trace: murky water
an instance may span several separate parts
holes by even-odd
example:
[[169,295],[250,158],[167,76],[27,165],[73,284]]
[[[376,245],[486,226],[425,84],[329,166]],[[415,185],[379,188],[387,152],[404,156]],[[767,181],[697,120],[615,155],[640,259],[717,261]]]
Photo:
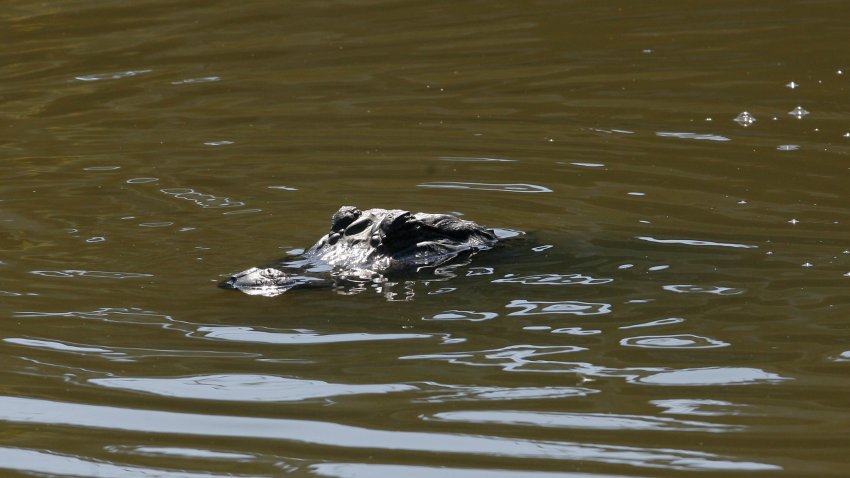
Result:
[[[362,477],[845,476],[849,473],[850,371],[850,119],[847,2],[536,2],[403,2],[151,1],[123,3],[70,0],[59,2],[11,1],[0,16],[2,41],[0,135],[0,466],[3,476],[191,477],[294,476]],[[457,213],[488,226],[528,232],[437,277],[379,285],[353,296],[326,290],[294,291],[270,300],[215,287],[226,275],[309,246],[326,231],[331,214],[342,204]]]

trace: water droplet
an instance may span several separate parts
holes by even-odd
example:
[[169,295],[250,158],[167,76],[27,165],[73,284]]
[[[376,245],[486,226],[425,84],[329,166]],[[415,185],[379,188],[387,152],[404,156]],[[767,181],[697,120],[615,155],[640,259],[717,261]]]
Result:
[[802,267],[804,267],[808,268],[813,267],[813,264],[809,262],[806,262],[802,264]]
[[782,151],[790,151],[799,150],[800,146],[799,145],[789,144],[783,144],[785,145],[781,145],[777,146],[777,150]]
[[791,89],[795,89],[796,88],[800,85],[793,81],[790,82],[785,85],[785,86]]
[[797,107],[790,111],[788,114],[795,117],[799,119],[811,113],[800,106],[797,106]]
[[734,118],[734,121],[741,125],[745,127],[749,126],[756,122],[756,118],[746,111],[744,111]]
[[788,221],[787,222],[793,225],[795,225],[801,222],[796,219],[792,219]]

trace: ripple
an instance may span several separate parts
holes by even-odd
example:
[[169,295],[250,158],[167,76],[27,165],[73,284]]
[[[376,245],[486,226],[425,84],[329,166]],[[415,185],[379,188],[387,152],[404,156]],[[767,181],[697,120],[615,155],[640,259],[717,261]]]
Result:
[[104,462],[84,459],[77,456],[59,454],[54,452],[46,453],[41,451],[19,448],[0,447],[0,469],[11,470],[48,476],[71,476],[107,478],[146,478],[150,477],[173,478],[211,478],[238,477],[247,475],[200,473],[181,471],[170,471],[160,468],[147,468],[122,464],[118,465]]
[[543,301],[514,300],[505,306],[507,308],[520,308],[524,310],[510,313],[509,316],[527,316],[553,314],[562,314],[577,315],[581,316],[606,314],[611,312],[611,304],[603,303],[594,303],[574,301],[549,302]]
[[758,246],[745,244],[716,242],[710,241],[680,239],[659,239],[648,236],[636,236],[637,239],[660,244],[677,244],[695,246],[711,246],[737,248],[758,248]]
[[100,308],[92,311],[47,312],[29,311],[21,311],[14,314],[15,318],[35,318],[58,317],[66,317],[97,320],[105,322],[113,322],[123,324],[154,324],[161,325],[174,322],[170,316],[154,312],[136,308]]
[[513,274],[507,274],[502,278],[491,281],[494,283],[519,283],[527,285],[573,285],[577,284],[586,285],[594,285],[610,283],[615,279],[607,278],[592,278],[594,277],[578,274],[540,274],[518,277]]
[[682,323],[686,320],[683,318],[666,318],[653,321],[624,326],[618,327],[621,329],[627,329],[649,327],[668,325]]
[[719,295],[738,295],[744,293],[745,289],[716,286],[703,286],[688,284],[681,284],[677,285],[666,285],[662,286],[663,289],[671,292],[680,293],[701,293]]
[[110,388],[143,392],[167,397],[227,401],[276,402],[297,401],[347,395],[372,394],[382,394],[403,391],[418,390],[416,386],[401,384],[373,384],[359,385],[330,383],[322,381],[298,379],[267,375],[239,374],[220,374],[170,378],[121,377],[115,378],[88,379],[90,383]]
[[506,425],[527,425],[551,428],[588,429],[597,430],[641,430],[685,432],[707,432],[714,433],[744,430],[742,426],[718,424],[644,415],[627,415],[607,413],[532,412],[524,411],[494,410],[480,411],[462,411],[440,412],[433,415],[434,419],[453,422],[486,423]]
[[790,379],[788,378],[756,368],[740,367],[706,367],[661,372],[632,380],[641,384],[675,386],[704,386],[727,385],[740,385],[760,383],[776,383]]
[[600,390],[582,387],[509,387],[448,385],[432,384],[439,388],[434,394],[422,399],[414,400],[414,402],[429,403],[439,403],[461,401],[479,402],[485,400],[495,400],[499,401],[510,400],[545,399],[580,397],[598,393]]
[[[762,463],[734,461],[711,453],[670,448],[653,448],[558,441],[544,441],[520,438],[459,434],[380,430],[313,420],[245,417],[171,412],[77,404],[19,397],[0,396],[0,421],[64,427],[78,427],[92,429],[131,431],[136,433],[263,440],[279,440],[374,452],[379,450],[482,455],[505,457],[584,461],[669,469],[692,470],[779,470],[776,466]],[[32,466],[41,466],[38,457],[20,457],[20,449],[0,448],[0,465],[7,468],[15,463],[36,462]],[[78,474],[90,476],[92,469],[86,468]]]
[[525,193],[551,193],[551,189],[538,185],[515,183],[484,183],[462,182],[431,182],[429,183],[422,183],[417,185],[418,187],[431,188],[454,189],[480,190],[508,192]]
[[88,167],[82,169],[85,171],[108,171],[117,170],[121,168],[121,166],[91,166],[93,167]]
[[134,70],[112,73],[97,74],[78,76],[74,77],[74,79],[81,81],[89,82],[107,80],[114,80],[137,76],[143,74],[151,72],[151,69],[143,69],[141,70]]
[[481,157],[439,157],[438,159],[442,161],[463,162],[514,162],[517,160],[501,158]]
[[701,134],[685,132],[656,132],[656,135],[660,137],[671,137],[683,139],[704,140],[722,142],[732,141],[730,138],[718,135],[708,134]]
[[388,340],[421,339],[435,337],[431,334],[395,333],[382,334],[358,333],[323,334],[307,330],[294,330],[290,332],[278,332],[257,330],[251,327],[227,326],[209,326],[196,329],[206,338],[229,341],[277,344],[320,344]]
[[[460,364],[476,366],[491,366],[498,367],[505,371],[577,372],[592,369],[598,372],[601,368],[578,362],[568,362],[553,360],[557,356],[579,352],[588,349],[577,346],[545,346],[523,345],[513,345],[502,348],[462,352],[457,352],[403,356],[399,359],[408,360],[443,360],[453,364]],[[546,359],[540,360],[541,356]]]
[[205,142],[202,144],[209,146],[218,146],[229,145],[234,144],[234,141],[228,140],[221,140],[217,141],[213,141]]
[[492,275],[494,273],[494,269],[490,267],[471,267],[467,269],[466,276]]
[[605,167],[605,163],[600,163],[578,162],[571,162],[570,164],[577,166],[583,167],[594,168],[600,168]]
[[0,297],[9,297],[32,296],[36,296],[40,294],[29,292],[24,292],[4,291],[0,290]]
[[5,342],[23,346],[67,352],[78,353],[92,353],[115,354],[122,355],[115,352],[113,350],[99,347],[85,346],[61,342],[36,339],[10,337],[2,339]]
[[256,208],[250,208],[252,209],[247,209],[231,211],[227,211],[222,213],[224,215],[231,215],[246,214],[262,212],[262,209]]
[[131,184],[139,184],[150,183],[159,181],[159,179],[154,177],[141,177],[137,178],[132,178],[127,180],[126,183]]
[[173,447],[135,446],[109,446],[104,448],[112,452],[131,453],[139,455],[162,457],[162,456],[188,458],[195,459],[204,459],[225,460],[229,461],[236,460],[251,460],[255,458],[255,455],[229,452],[224,452],[193,448]]
[[272,189],[290,191],[298,191],[298,189],[296,188],[282,185],[278,185],[276,186],[267,186],[268,189]]
[[489,320],[498,317],[499,314],[491,312],[480,312],[464,310],[448,310],[427,318],[423,317],[424,320],[455,321],[455,320],[475,322]]
[[355,463],[320,463],[309,466],[310,471],[316,475],[335,478],[366,478],[389,477],[426,478],[538,478],[627,478],[624,476],[607,474],[603,475],[567,472],[569,473],[536,471],[472,468],[452,468],[440,465],[432,467],[422,466]]
[[153,277],[153,274],[126,272],[94,271],[76,270],[57,270],[55,271],[31,271],[31,274],[49,277],[92,277],[97,278],[120,279],[148,277]]
[[216,82],[221,80],[221,78],[217,76],[207,76],[209,77],[190,78],[171,82],[172,85],[193,84],[201,83]]
[[580,336],[589,335],[596,335],[602,333],[602,330],[592,329],[584,329],[580,327],[568,327],[564,328],[560,328],[554,329],[550,333],[559,334],[564,334]]
[[220,197],[210,194],[202,193],[189,188],[167,188],[159,190],[163,193],[174,197],[178,199],[189,201],[203,208],[227,208],[244,206],[246,203],[239,201],[233,201],[229,198],[225,197]]
[[731,345],[725,342],[701,336],[688,334],[681,334],[679,335],[645,336],[630,337],[622,339],[620,342],[621,346],[660,349],[705,349],[726,347]]
[[650,400],[650,403],[664,409],[661,413],[672,414],[679,414],[699,416],[723,416],[742,415],[743,413],[740,409],[747,406],[725,401],[706,399],[663,399],[661,400]]
[[141,227],[153,228],[166,227],[171,226],[175,224],[174,222],[166,221],[162,221],[164,222],[159,222],[141,223],[137,224]]

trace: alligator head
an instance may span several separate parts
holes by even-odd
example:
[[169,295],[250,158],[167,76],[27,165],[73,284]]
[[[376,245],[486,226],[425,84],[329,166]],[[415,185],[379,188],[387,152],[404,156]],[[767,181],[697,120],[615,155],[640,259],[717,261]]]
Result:
[[[412,213],[402,210],[370,209],[363,211],[351,206],[343,206],[333,215],[330,230],[297,261],[280,263],[277,267],[251,268],[234,275],[220,286],[239,290],[251,294],[273,296],[295,287],[327,284],[338,278],[351,279],[367,279],[389,273],[418,270],[442,265],[460,256],[472,254],[495,243],[498,239],[494,232],[475,223],[447,214]],[[296,268],[296,273],[287,272]]]
[[485,248],[496,242],[497,238],[493,232],[473,222],[460,219],[456,216],[445,214],[413,213],[402,210],[371,209],[363,211],[351,206],[343,206],[333,215],[331,230],[310,249],[306,254],[337,268],[350,269],[365,269],[379,273],[383,273],[437,266],[453,259],[459,255]]

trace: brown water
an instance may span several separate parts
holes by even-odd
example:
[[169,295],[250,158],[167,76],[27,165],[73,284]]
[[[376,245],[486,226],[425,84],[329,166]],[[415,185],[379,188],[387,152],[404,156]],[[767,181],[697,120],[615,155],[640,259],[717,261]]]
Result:
[[[707,2],[331,2],[225,1],[43,2],[12,0],[0,16],[2,103],[0,127],[0,475],[5,476],[189,477],[258,476],[388,477],[845,476],[850,473],[850,228],[849,3],[841,1]],[[224,276],[308,246],[326,231],[330,215],[342,204],[459,213],[485,225],[528,232],[445,276],[380,286],[349,297],[326,290],[296,291],[271,299],[218,289]],[[758,120],[748,127],[732,121],[745,110]]]

